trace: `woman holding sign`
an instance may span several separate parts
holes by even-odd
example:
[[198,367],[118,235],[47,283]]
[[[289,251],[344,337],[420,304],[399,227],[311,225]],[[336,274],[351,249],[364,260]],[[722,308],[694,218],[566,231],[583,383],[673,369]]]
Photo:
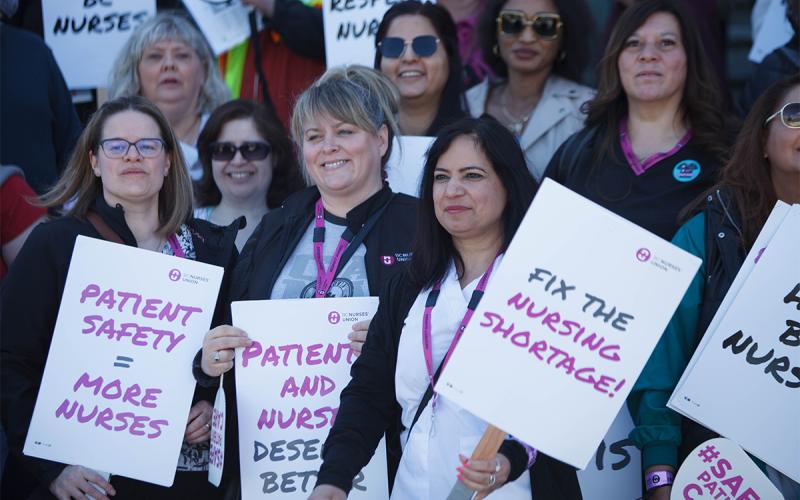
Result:
[[[305,177],[312,186],[289,197],[282,207],[267,213],[245,247],[234,274],[231,297],[236,300],[375,296],[410,256],[410,236],[414,231],[416,201],[409,196],[393,193],[384,181],[384,170],[396,131],[397,96],[393,85],[377,71],[356,65],[330,69],[298,98],[292,119],[292,134],[301,151]],[[220,375],[233,369],[234,348],[249,345],[246,333],[232,326],[220,326],[207,333],[193,371],[200,385],[218,387]],[[227,431],[224,481],[238,482],[238,460],[235,401],[226,402]],[[358,351],[366,333],[366,323],[357,323],[358,330],[352,333],[352,346]],[[226,397],[235,396],[234,376],[224,378]]]
[[428,2],[423,3],[416,0],[408,0],[393,5],[384,15],[375,37],[376,49],[374,66],[390,79],[398,88],[400,99],[398,122],[401,135],[434,136],[441,128],[465,116],[462,83],[462,64],[459,54],[456,27],[449,13],[444,7]]
[[[171,489],[118,476],[105,480],[95,472],[80,465],[67,465],[22,456],[21,452],[39,389],[76,239],[82,235],[225,267],[232,266],[236,255],[235,244],[236,224],[223,228],[192,219],[192,194],[190,181],[177,140],[163,114],[146,99],[135,96],[108,101],[95,113],[78,141],[74,154],[61,179],[40,201],[52,208],[71,203],[64,216],[39,226],[33,231],[4,282],[1,299],[3,313],[0,322],[2,341],[2,416],[14,459],[21,461],[35,475],[42,494],[48,490],[59,499],[92,497],[96,499],[119,498],[216,498],[217,492],[206,482],[212,394],[198,388],[188,417],[175,482]],[[214,323],[225,313],[226,293],[220,293]],[[98,439],[102,440],[111,427],[97,423]],[[81,363],[81,352],[75,352],[76,363]],[[119,431],[120,420],[114,420],[114,427]]]
[[512,135],[498,122],[489,116],[477,119],[465,119],[443,129],[430,149],[423,175],[418,226],[411,266],[393,278],[382,293],[379,308],[371,323],[362,354],[352,366],[352,381],[342,392],[340,410],[324,447],[323,461],[312,500],[345,499],[358,472],[366,465],[383,434],[401,424],[402,453],[392,491],[393,498],[445,498],[458,479],[478,494],[473,498],[522,499],[573,499],[581,497],[574,470],[556,462],[514,439],[506,439],[495,456],[488,460],[468,460],[488,424],[444,398],[433,394],[431,387],[442,364],[446,362],[477,303],[532,200],[537,184],[526,168],[524,157]]
[[707,189],[714,181],[722,160],[729,152],[722,98],[692,18],[674,0],[645,0],[628,7],[615,26],[601,61],[597,96],[589,103],[585,129],[567,139],[550,161],[545,175],[600,205],[665,239],[671,238],[677,229],[677,216],[680,210]]
[[[800,75],[774,84],[754,104],[743,125],[730,161],[722,168],[719,181],[695,208],[700,212],[682,226],[673,239],[673,243],[704,260],[628,399],[628,404],[636,426],[630,437],[641,450],[647,485],[654,498],[669,498],[671,480],[678,466],[695,447],[717,435],[667,408],[666,403],[727,292],[777,200],[790,204],[800,203]],[[786,498],[798,498],[800,486],[786,478],[780,479],[776,470],[769,475],[783,491]],[[785,379],[791,383],[798,383],[787,371]]]

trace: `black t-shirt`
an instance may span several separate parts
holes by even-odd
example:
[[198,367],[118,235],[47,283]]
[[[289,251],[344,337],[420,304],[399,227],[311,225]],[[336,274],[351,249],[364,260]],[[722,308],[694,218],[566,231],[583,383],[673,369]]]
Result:
[[615,141],[613,158],[606,157],[600,162],[594,162],[592,144],[588,144],[575,158],[574,163],[560,173],[557,167],[568,141],[556,152],[544,175],[552,178],[575,192],[665,239],[670,240],[679,227],[678,216],[682,209],[694,201],[715,182],[721,163],[712,156],[698,148],[695,140],[691,139],[686,145],[673,154],[663,159],[638,176],[633,171],[626,159],[619,141]]

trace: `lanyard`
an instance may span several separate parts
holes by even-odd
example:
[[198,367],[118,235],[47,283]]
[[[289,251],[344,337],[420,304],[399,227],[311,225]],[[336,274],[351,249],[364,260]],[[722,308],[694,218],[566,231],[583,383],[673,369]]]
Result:
[[169,235],[168,241],[174,256],[181,258],[186,258],[185,254],[182,249],[179,243],[175,234]]
[[[431,314],[439,296],[441,284],[441,280],[438,280],[428,295],[423,315],[422,336],[423,348],[427,370],[431,387],[435,385],[435,377],[433,369]],[[476,288],[472,294],[465,314],[460,323],[439,370],[444,369],[479,303],[482,298],[490,276],[497,259],[500,254],[497,255],[481,278]],[[436,399],[436,393],[434,393],[433,400],[433,408],[435,411]]]

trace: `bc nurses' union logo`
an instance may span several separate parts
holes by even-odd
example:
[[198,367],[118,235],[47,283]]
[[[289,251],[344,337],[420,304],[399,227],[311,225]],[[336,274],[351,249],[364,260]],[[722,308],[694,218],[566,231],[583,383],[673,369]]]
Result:
[[341,314],[336,311],[330,311],[328,315],[328,319],[329,323],[334,324],[338,324],[341,319]]
[[673,177],[680,182],[690,182],[697,178],[701,171],[701,166],[697,161],[691,160],[684,160],[675,165],[673,172]]
[[393,265],[396,261],[395,257],[390,255],[386,255],[382,256],[382,263],[385,265],[390,266],[388,265]]
[[637,260],[641,262],[646,262],[650,259],[651,255],[651,253],[649,249],[645,248],[641,248],[637,250],[636,255]]
[[177,269],[171,269],[168,274],[169,279],[174,282],[179,280],[181,277],[181,272]]

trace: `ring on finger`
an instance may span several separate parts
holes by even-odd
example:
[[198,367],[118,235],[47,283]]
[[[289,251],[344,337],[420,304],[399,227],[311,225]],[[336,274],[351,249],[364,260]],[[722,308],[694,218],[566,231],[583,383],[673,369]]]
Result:
[[495,474],[499,473],[501,466],[498,458],[495,459],[496,463],[495,470]]
[[215,362],[219,362],[220,360],[220,351],[215,351],[213,357],[213,359]]
[[211,428],[210,422],[209,424],[208,421],[205,425],[205,428],[208,430],[212,429]]
[[493,472],[490,476],[488,486],[492,486],[495,485],[496,481],[496,474],[494,473]]

